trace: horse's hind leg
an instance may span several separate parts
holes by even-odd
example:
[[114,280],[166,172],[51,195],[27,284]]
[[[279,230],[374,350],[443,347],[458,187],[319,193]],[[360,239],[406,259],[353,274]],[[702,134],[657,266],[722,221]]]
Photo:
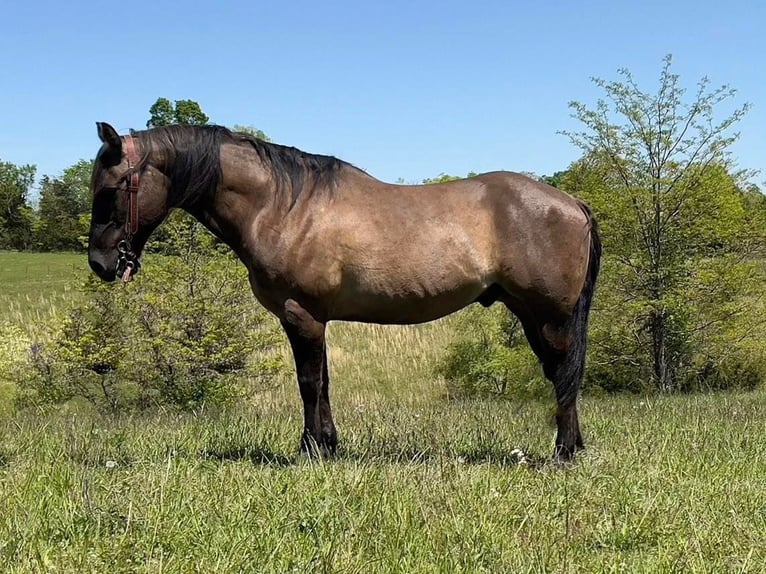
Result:
[[559,462],[569,462],[578,450],[582,450],[584,445],[579,426],[576,402],[583,376],[585,357],[585,325],[575,316],[565,320],[550,321],[541,325],[533,319],[531,314],[518,314],[530,346],[541,362],[545,376],[553,383],[558,404],[556,413],[557,433],[554,454],[555,460]]
[[282,324],[290,342],[294,357],[299,388],[304,408],[304,427],[301,440],[300,450],[312,456],[319,454],[329,455],[334,453],[337,443],[337,437],[332,418],[328,392],[327,363],[325,341],[325,324],[314,319],[306,310],[293,300],[288,300],[285,305],[285,317]]
[[580,339],[581,334],[577,333],[571,320],[563,324],[547,323],[541,330],[541,335],[547,350],[546,355],[542,362],[545,375],[554,385],[557,402],[556,420],[557,430],[554,454],[554,459],[559,462],[569,462],[578,450],[582,450],[584,445],[579,425],[577,409],[577,400],[584,372],[585,352],[585,341]]

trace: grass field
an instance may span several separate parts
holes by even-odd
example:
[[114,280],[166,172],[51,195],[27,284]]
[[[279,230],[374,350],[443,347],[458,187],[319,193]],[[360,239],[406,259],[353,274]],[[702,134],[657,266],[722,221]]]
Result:
[[75,253],[34,253],[0,252],[0,321],[12,321],[34,330],[35,323],[46,321],[50,315],[55,313],[74,296],[88,267],[86,255]]
[[[554,432],[549,422],[553,404],[534,401],[448,401],[443,383],[431,373],[453,333],[449,320],[411,328],[337,324],[331,327],[330,342],[335,412],[343,447],[336,461],[312,461],[296,456],[301,417],[297,388],[288,376],[279,387],[253,394],[245,403],[229,411],[108,418],[75,407],[57,413],[0,411],[0,572],[766,572],[766,444],[763,440],[766,393],[654,397],[584,397],[581,416],[588,449],[570,469],[549,464]],[[48,287],[21,296],[48,298]]]

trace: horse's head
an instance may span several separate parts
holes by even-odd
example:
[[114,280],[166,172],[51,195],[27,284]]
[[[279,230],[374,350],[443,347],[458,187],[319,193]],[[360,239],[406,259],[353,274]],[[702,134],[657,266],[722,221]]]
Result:
[[138,271],[140,254],[151,233],[167,215],[168,207],[169,179],[151,164],[148,149],[142,150],[137,136],[120,137],[112,126],[106,123],[97,123],[99,137],[103,143],[94,163],[91,185],[93,199],[88,251],[89,263],[94,272],[104,281],[113,281],[118,275],[127,282]]

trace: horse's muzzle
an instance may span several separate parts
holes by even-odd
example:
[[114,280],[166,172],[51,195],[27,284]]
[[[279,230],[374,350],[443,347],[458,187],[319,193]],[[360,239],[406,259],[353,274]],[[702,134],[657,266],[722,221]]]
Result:
[[89,264],[91,268],[101,280],[108,282],[111,282],[115,280],[116,276],[116,271],[113,266],[110,270],[104,263],[97,258],[89,257]]

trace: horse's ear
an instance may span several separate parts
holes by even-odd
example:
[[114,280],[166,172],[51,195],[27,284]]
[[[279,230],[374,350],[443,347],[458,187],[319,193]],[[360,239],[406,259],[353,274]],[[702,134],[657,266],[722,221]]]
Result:
[[122,146],[122,141],[116,130],[109,124],[104,122],[97,122],[98,135],[101,141],[107,145],[113,153],[115,152],[120,153]]

